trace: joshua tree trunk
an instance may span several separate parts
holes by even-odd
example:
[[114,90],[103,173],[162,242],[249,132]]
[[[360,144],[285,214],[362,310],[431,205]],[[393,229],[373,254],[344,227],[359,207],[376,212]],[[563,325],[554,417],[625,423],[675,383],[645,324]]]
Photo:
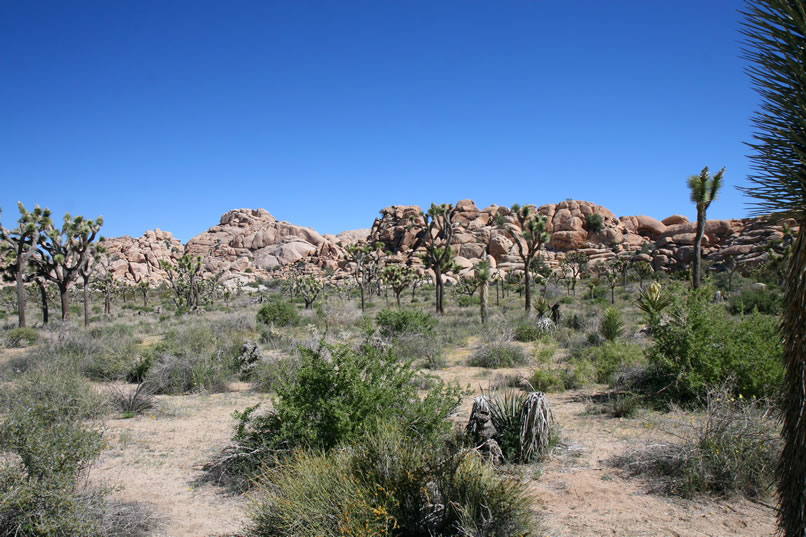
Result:
[[365,312],[365,292],[363,284],[359,283],[358,287],[359,287],[360,292],[361,304],[361,308],[362,312]]
[[698,209],[697,225],[694,244],[694,253],[692,281],[693,288],[699,288],[701,277],[700,273],[701,267],[701,258],[702,240],[704,235],[706,219],[706,214],[704,210]]
[[789,532],[791,520],[799,518],[798,535],[802,535],[806,524],[806,459],[806,421],[803,416],[806,411],[806,310],[803,306],[806,302],[806,220],[802,220],[790,262],[784,302],[786,306],[782,317],[782,329],[786,370],[784,385],[784,405],[782,435],[785,441],[778,469],[779,479],[779,494],[782,519],[787,523],[787,536],[796,534]]
[[442,315],[444,314],[443,303],[443,287],[442,274],[440,268],[434,267],[436,291],[435,295],[436,305],[436,313]]
[[18,327],[26,327],[25,306],[24,276],[23,271],[18,268],[16,275],[16,288],[18,312]]
[[480,287],[480,310],[481,320],[482,324],[486,324],[487,320],[488,312],[488,305],[489,287],[487,282],[481,282]]
[[69,319],[69,294],[67,286],[67,283],[59,283],[58,285],[60,297],[61,307],[61,317],[63,321]]
[[43,319],[43,324],[48,324],[49,320],[49,312],[47,292],[44,281],[37,277],[34,281],[38,287],[40,292],[41,302],[42,315]]
[[525,310],[527,314],[531,311],[531,277],[529,269],[529,263],[525,261],[524,266],[524,276],[525,298]]
[[83,277],[84,282],[83,293],[83,299],[84,321],[84,325],[85,327],[89,326],[89,275]]

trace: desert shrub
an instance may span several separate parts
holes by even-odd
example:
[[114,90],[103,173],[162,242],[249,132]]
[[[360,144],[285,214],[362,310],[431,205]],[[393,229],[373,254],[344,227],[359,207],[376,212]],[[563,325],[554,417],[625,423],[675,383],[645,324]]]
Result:
[[85,420],[99,416],[102,409],[98,397],[86,381],[74,373],[63,371],[36,371],[21,377],[14,387],[4,389],[1,395],[5,414],[0,423],[0,452],[6,452],[0,468],[0,535],[39,536],[65,535],[86,536],[101,536],[99,521],[94,515],[102,498],[96,495],[84,493],[78,485],[79,476],[100,453],[103,445],[100,429],[86,424]]
[[519,345],[509,342],[492,342],[481,345],[467,361],[470,366],[490,368],[495,368],[514,367],[528,363],[529,357],[525,349]]
[[[528,394],[519,392],[506,391],[501,395],[494,395],[489,398],[490,419],[495,429],[496,433],[494,437],[502,451],[505,461],[512,463],[529,463],[544,455],[550,441],[550,420],[551,414],[544,395],[537,393]],[[527,428],[533,431],[534,435],[528,435]],[[527,424],[530,416],[534,419],[532,423]]]
[[581,330],[585,328],[586,324],[585,320],[583,316],[577,313],[573,313],[564,317],[564,325],[573,330]]
[[309,447],[328,450],[340,444],[353,441],[368,431],[374,430],[379,422],[397,419],[413,434],[428,436],[442,432],[449,426],[445,419],[459,403],[461,391],[458,387],[449,387],[436,379],[426,397],[419,397],[417,381],[421,375],[410,361],[402,361],[391,351],[365,345],[357,349],[343,346],[324,346],[318,349],[301,349],[301,364],[292,382],[281,381],[276,388],[277,394],[273,409],[267,414],[256,414],[257,407],[251,407],[239,414],[233,445],[222,457],[207,466],[212,478],[231,480],[234,486],[243,486],[246,478],[255,475],[262,465],[297,447]]
[[555,327],[554,323],[549,319],[545,318],[541,318],[534,322],[522,321],[516,327],[514,333],[514,339],[523,342],[532,342],[537,341],[544,337],[552,333]]
[[621,312],[616,308],[610,307],[605,310],[600,323],[599,332],[604,339],[610,342],[614,341],[622,335],[624,331],[624,323]]
[[645,359],[642,348],[637,345],[629,343],[607,342],[599,347],[589,347],[577,353],[577,356],[587,359],[592,363],[595,371],[595,381],[599,383],[610,383],[617,372],[624,368],[641,365],[645,363]]
[[126,381],[132,383],[142,383],[146,377],[147,374],[150,370],[155,360],[154,354],[148,353],[137,360],[126,374]]
[[271,469],[261,477],[251,510],[252,534],[259,536],[336,535],[410,536],[417,537],[466,535],[509,536],[530,534],[534,528],[534,516],[525,483],[501,476],[474,451],[462,449],[456,441],[440,442],[403,433],[399,427],[385,425],[361,439],[349,449],[327,452],[298,451],[284,465]]
[[438,321],[429,314],[423,312],[419,310],[405,309],[384,309],[377,314],[375,320],[381,335],[385,337],[395,337],[405,334],[420,334],[433,333]]
[[565,386],[561,375],[558,371],[543,369],[536,369],[531,376],[530,381],[535,390],[551,393],[552,392],[561,392],[565,390]]
[[728,309],[733,314],[750,313],[756,310],[761,313],[772,314],[777,314],[781,311],[782,305],[782,297],[780,292],[776,290],[767,288],[761,289],[750,288],[744,290],[738,295],[731,298]]
[[478,306],[480,303],[480,298],[474,295],[473,296],[465,295],[459,295],[456,300],[458,306],[464,308],[474,306]]
[[233,374],[227,363],[220,356],[200,355],[187,355],[177,356],[169,354],[164,354],[155,360],[145,377],[145,382],[149,383],[155,394],[163,394],[174,395],[197,392],[219,393],[228,391]]
[[561,376],[565,389],[577,389],[596,382],[596,369],[592,361],[586,357],[582,357],[573,359],[565,365],[561,371]]
[[287,326],[293,326],[299,323],[299,314],[295,305],[289,302],[277,299],[273,299],[261,307],[258,312],[256,319],[260,323],[282,327]]
[[722,389],[709,392],[704,402],[704,417],[685,421],[675,426],[676,434],[682,440],[677,443],[663,443],[633,451],[624,456],[613,459],[610,463],[626,468],[635,474],[647,475],[658,480],[660,490],[669,494],[688,497],[701,493],[724,495],[740,493],[752,498],[765,497],[774,481],[774,471],[781,449],[779,426],[765,400],[751,400],[733,397],[734,388]]
[[684,403],[693,402],[712,388],[732,378],[738,395],[764,397],[779,394],[783,376],[782,354],[776,318],[756,313],[736,319],[726,316],[723,308],[710,303],[711,291],[707,289],[691,294],[671,308],[671,321],[656,330],[654,343],[647,351],[651,376],[656,388],[664,387],[666,396]]
[[256,366],[251,375],[252,383],[251,389],[254,391],[264,393],[274,392],[280,384],[292,382],[300,366],[299,354],[295,353],[291,355],[281,355],[260,361]]
[[595,233],[602,231],[604,227],[603,218],[600,214],[589,214],[586,218],[587,229]]
[[32,328],[28,327],[12,328],[4,333],[5,347],[20,347],[34,345],[39,339],[39,332]]

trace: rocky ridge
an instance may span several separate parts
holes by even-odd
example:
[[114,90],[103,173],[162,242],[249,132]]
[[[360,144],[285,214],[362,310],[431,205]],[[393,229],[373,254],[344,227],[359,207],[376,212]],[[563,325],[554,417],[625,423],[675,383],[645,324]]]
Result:
[[[419,258],[412,249],[425,223],[419,206],[392,206],[384,209],[369,230],[348,231],[335,235],[322,235],[312,229],[277,220],[265,209],[235,209],[224,214],[217,225],[194,237],[184,246],[168,232],[153,230],[139,238],[123,237],[107,240],[107,247],[114,257],[113,270],[116,277],[134,282],[144,279],[156,283],[167,279],[159,264],[161,259],[174,261],[184,253],[202,256],[204,272],[218,274],[226,285],[262,278],[285,277],[296,264],[308,272],[331,272],[338,278],[347,277],[350,266],[343,258],[347,244],[380,241],[391,254],[390,262],[406,262],[426,273]],[[586,253],[593,263],[624,255],[635,256],[652,264],[656,270],[673,270],[691,263],[696,222],[689,222],[685,216],[675,215],[660,220],[644,215],[618,217],[605,207],[586,201],[568,200],[531,208],[546,217],[550,238],[544,258],[555,265],[567,252],[577,250]],[[474,263],[486,255],[495,266],[505,271],[517,271],[522,267],[513,239],[495,224],[496,217],[500,216],[512,226],[517,223],[509,207],[493,205],[480,210],[471,199],[456,203],[454,249],[461,274],[470,272]],[[794,225],[790,222],[773,224],[763,218],[707,221],[703,244],[703,258],[719,262],[730,256],[740,264],[750,266],[765,261],[769,241],[783,237],[782,224]],[[601,218],[601,229],[597,229],[592,214]]]

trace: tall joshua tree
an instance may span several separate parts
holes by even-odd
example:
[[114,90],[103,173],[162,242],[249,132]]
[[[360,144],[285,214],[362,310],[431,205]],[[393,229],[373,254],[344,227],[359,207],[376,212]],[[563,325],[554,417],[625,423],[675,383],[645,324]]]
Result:
[[550,237],[546,230],[548,218],[535,212],[527,205],[514,204],[511,209],[520,228],[506,222],[502,215],[497,215],[496,224],[510,235],[516,245],[519,257],[523,261],[525,297],[525,310],[528,314],[531,309],[531,277],[530,266],[537,253]]
[[712,201],[716,200],[720,189],[722,187],[725,168],[723,168],[712,177],[707,166],[697,175],[689,176],[688,185],[691,192],[691,200],[696,204],[697,212],[697,223],[694,246],[694,257],[692,275],[692,284],[694,288],[699,288],[701,279],[701,261],[702,239],[704,235],[706,222],[706,212]]
[[760,213],[773,212],[778,216],[795,218],[800,226],[787,267],[781,330],[785,365],[783,425],[782,430],[784,445],[778,468],[779,528],[784,537],[803,537],[806,533],[806,397],[806,70],[806,7],[801,0],[756,0],[747,4],[743,32],[746,37],[745,57],[753,63],[748,72],[762,99],[761,110],[754,115],[754,141],[750,143],[752,165],[751,186],[741,190],[757,199],[756,210]]
[[[97,272],[103,256],[106,252],[105,247],[97,243],[90,245],[89,253],[85,258],[83,266],[79,268],[79,275],[81,276],[83,284],[83,301],[84,327],[89,326],[89,300],[90,280]],[[101,237],[98,242],[103,242],[105,238]]]
[[69,287],[79,274],[80,269],[84,266],[87,257],[90,253],[90,246],[104,222],[100,215],[96,220],[86,219],[82,216],[73,217],[69,214],[65,214],[62,229],[55,227],[50,219],[40,221],[39,256],[35,256],[34,260],[37,264],[37,270],[42,277],[55,283],[59,291],[61,306],[61,315],[63,320],[69,319]]
[[24,284],[28,277],[27,271],[30,259],[36,250],[41,224],[49,221],[50,213],[49,209],[42,209],[38,206],[31,212],[27,211],[22,203],[18,203],[20,215],[17,227],[10,230],[0,225],[0,269],[3,273],[4,279],[15,280],[16,287],[18,318],[18,327],[26,326]]
[[432,270],[435,276],[435,285],[436,313],[444,315],[444,284],[442,276],[446,272],[450,271],[454,264],[454,253],[451,247],[454,234],[453,219],[456,210],[452,204],[445,204],[437,205],[432,203],[428,212],[421,215],[425,221],[425,227],[419,234],[413,250],[415,250],[421,245],[425,251],[423,257],[426,267]]

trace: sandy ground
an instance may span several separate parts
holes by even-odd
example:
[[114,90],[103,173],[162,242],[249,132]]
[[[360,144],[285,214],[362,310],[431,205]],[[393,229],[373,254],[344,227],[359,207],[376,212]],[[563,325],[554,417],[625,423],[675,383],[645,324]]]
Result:
[[[746,537],[775,535],[775,521],[772,509],[744,500],[718,501],[711,500],[691,501],[651,494],[647,484],[605,464],[606,459],[653,439],[652,418],[618,419],[586,412],[587,399],[596,394],[594,389],[548,395],[563,442],[546,463],[522,469],[522,478],[528,481],[546,534],[555,537],[619,536]],[[143,503],[162,521],[153,537],[201,537],[237,534],[245,525],[248,497],[228,495],[216,485],[194,483],[201,474],[199,467],[228,443],[234,424],[233,412],[262,401],[269,405],[268,397],[249,392],[245,384],[234,384],[232,392],[221,394],[159,397],[159,408],[153,412],[129,419],[108,418],[105,424],[108,447],[92,471],[92,481],[113,487],[115,498]],[[455,420],[466,421],[473,397],[503,375],[528,375],[528,369],[490,370],[462,366],[472,349],[466,346],[450,354],[446,368],[436,374],[471,388],[472,394],[466,396]],[[20,350],[0,350],[0,362],[20,354]]]
[[[242,390],[223,394],[159,397],[159,407],[157,411],[129,419],[112,419],[107,421],[105,434],[109,446],[93,469],[92,480],[115,488],[113,495],[121,500],[140,502],[149,508],[161,522],[153,537],[198,537],[236,533],[245,526],[246,498],[226,494],[222,488],[208,483],[199,484],[195,482],[201,474],[199,467],[228,443],[232,435],[234,422],[233,412],[268,399]],[[244,386],[235,385],[236,390]]]

